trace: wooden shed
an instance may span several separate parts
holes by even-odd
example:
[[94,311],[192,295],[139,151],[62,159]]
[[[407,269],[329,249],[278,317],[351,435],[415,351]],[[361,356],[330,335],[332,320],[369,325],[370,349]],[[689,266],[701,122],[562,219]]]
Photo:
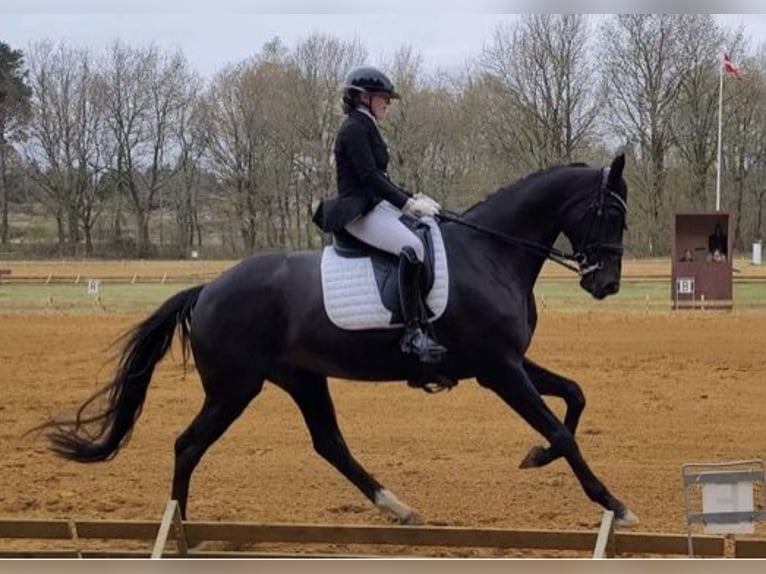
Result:
[[733,296],[732,277],[732,244],[731,219],[728,212],[715,211],[713,212],[679,212],[674,215],[673,225],[671,295],[673,309],[717,308],[731,309]]

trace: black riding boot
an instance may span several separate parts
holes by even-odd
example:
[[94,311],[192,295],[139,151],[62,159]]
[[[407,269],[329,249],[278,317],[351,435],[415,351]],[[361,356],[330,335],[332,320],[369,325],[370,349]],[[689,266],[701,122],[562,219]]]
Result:
[[402,313],[405,325],[405,332],[401,342],[401,348],[403,352],[418,355],[420,361],[424,363],[437,363],[441,361],[448,350],[435,341],[424,328],[426,324],[420,286],[420,273],[422,266],[412,248],[406,246],[400,254],[399,267],[399,283]]

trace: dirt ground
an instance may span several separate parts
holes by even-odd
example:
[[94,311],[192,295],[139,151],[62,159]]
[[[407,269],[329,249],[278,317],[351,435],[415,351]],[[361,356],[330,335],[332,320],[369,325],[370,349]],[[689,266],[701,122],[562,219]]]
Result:
[[[682,312],[674,314],[543,313],[530,356],[540,363],[580,382],[589,400],[578,431],[580,449],[598,476],[642,520],[636,531],[685,533],[680,467],[687,461],[721,461],[765,456],[766,362],[764,355],[765,314]],[[63,461],[50,454],[43,439],[22,436],[25,431],[51,416],[74,413],[81,402],[107,379],[113,368],[107,346],[142,315],[20,314],[0,315],[0,366],[3,394],[0,410],[0,518],[67,518],[160,519],[169,494],[174,440],[196,413],[203,398],[196,373],[183,374],[178,348],[158,367],[130,444],[112,462],[86,465]],[[363,465],[430,525],[558,529],[592,529],[598,526],[602,510],[587,499],[567,465],[561,460],[543,469],[519,470],[518,464],[531,446],[542,443],[538,435],[491,393],[468,380],[451,391],[431,396],[401,384],[331,382],[339,420],[349,446]],[[190,519],[282,523],[384,524],[388,521],[356,489],[314,453],[299,412],[281,390],[269,385],[222,439],[209,451],[194,475],[189,509]],[[554,399],[549,402],[561,415],[563,404]]]

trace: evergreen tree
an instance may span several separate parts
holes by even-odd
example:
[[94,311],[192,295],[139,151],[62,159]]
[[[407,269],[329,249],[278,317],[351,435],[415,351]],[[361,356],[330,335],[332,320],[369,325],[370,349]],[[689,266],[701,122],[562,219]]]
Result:
[[7,163],[11,148],[11,142],[23,136],[21,129],[29,117],[31,90],[26,83],[26,72],[24,65],[23,53],[19,50],[12,50],[8,44],[0,41],[0,242],[6,244],[9,237],[8,210],[9,182]]

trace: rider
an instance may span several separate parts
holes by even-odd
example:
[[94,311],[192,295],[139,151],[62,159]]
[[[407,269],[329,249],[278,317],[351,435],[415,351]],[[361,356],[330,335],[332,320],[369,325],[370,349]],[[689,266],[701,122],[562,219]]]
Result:
[[433,199],[421,194],[414,195],[394,184],[386,173],[390,154],[377,124],[384,118],[391,100],[400,97],[390,79],[377,68],[367,66],[354,69],[347,75],[342,95],[343,111],[347,116],[337,134],[334,147],[338,195],[322,202],[313,219],[326,233],[343,230],[368,245],[399,256],[399,282],[402,312],[405,324],[405,333],[401,341],[402,352],[416,354],[421,362],[439,363],[447,349],[437,343],[427,331],[420,286],[420,277],[424,259],[424,246],[417,236],[399,220],[403,212],[414,217],[435,216],[441,208]]

